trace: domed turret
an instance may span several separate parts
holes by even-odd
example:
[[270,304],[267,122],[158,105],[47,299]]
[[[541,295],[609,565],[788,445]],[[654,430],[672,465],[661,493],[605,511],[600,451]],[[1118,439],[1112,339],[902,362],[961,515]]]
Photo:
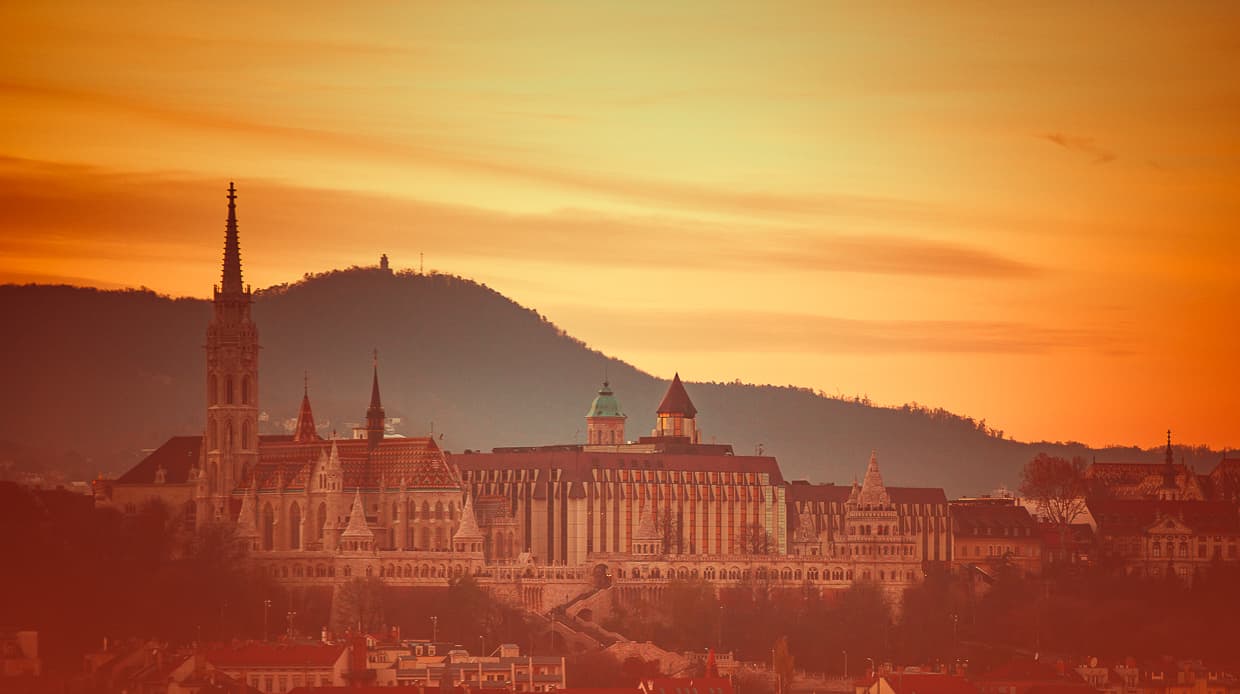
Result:
[[604,381],[603,386],[598,392],[587,413],[587,445],[617,445],[625,443],[624,432],[626,417],[621,410],[619,402],[610,388],[608,381]]

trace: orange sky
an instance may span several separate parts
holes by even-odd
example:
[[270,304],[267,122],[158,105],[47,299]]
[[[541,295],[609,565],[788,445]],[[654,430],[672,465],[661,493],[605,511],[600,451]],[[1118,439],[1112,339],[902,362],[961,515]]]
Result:
[[389,255],[397,267],[418,265],[475,278],[543,313],[588,344],[663,377],[803,385],[892,405],[915,401],[978,417],[1018,438],[1157,445],[1169,426],[1180,442],[1240,447],[1240,359],[1240,5],[1233,3],[953,3],[927,13],[920,3],[721,3],[399,3],[179,4],[7,3],[0,11],[0,282],[54,281],[107,287],[143,285],[175,295],[207,296],[218,275],[226,181],[237,180],[246,280],[260,287]]

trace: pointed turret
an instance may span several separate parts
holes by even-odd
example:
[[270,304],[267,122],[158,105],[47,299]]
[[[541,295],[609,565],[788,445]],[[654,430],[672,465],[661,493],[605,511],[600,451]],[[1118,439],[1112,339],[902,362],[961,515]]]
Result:
[[308,395],[308,375],[304,381],[303,398],[300,407],[294,432],[293,441],[299,443],[307,443],[319,440]]
[[236,190],[233,182],[230,182],[227,198],[228,202],[228,216],[226,222],[226,235],[223,262],[221,292],[228,294],[240,294],[242,290],[242,277],[237,217],[236,216]]
[[876,452],[873,451],[861,486],[858,500],[862,506],[871,508],[886,507],[890,505],[890,499],[884,485],[878,465]]
[[1176,480],[1177,476],[1174,461],[1173,450],[1171,438],[1171,430],[1167,430],[1167,440],[1165,452],[1165,460],[1162,473],[1163,477],[1162,487],[1165,490],[1163,494],[1164,498],[1170,498],[1178,487]]
[[452,539],[454,550],[458,552],[476,552],[481,551],[481,547],[484,537],[477,523],[472,504],[472,495],[467,493],[462,511],[461,522]]
[[384,436],[384,430],[385,412],[381,402],[377,369],[377,348],[374,353],[373,362],[372,395],[367,412],[367,418],[366,431],[369,450],[377,448]]
[[697,411],[686,391],[677,371],[666,393],[657,410],[657,414],[678,414],[690,419],[695,418]]
[[653,433],[654,436],[665,437],[669,436],[686,437],[693,443],[698,443],[699,433],[696,427],[695,418],[697,411],[682,383],[677,372],[657,410],[657,425]]
[[355,491],[355,496],[347,525],[340,537],[340,543],[345,550],[364,550],[369,549],[374,539],[374,533],[368,526],[365,516],[364,507],[359,489]]
[[255,479],[244,496],[235,531],[237,538],[241,540],[252,549],[257,549],[260,536],[257,525],[257,500],[256,496],[257,480]]
[[633,536],[633,548],[632,553],[636,555],[661,555],[663,539],[658,529],[653,511],[654,501],[652,497],[644,503],[639,513],[638,523]]

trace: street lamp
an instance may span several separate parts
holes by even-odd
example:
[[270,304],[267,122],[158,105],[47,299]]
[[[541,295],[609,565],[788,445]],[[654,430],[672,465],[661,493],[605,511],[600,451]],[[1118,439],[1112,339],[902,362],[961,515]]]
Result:
[[264,642],[268,640],[268,616],[269,610],[272,605],[272,600],[268,599],[263,600],[264,610],[264,619],[263,640]]
[[290,610],[286,615],[288,623],[288,637],[291,641],[295,634],[294,625],[294,620],[298,612]]
[[479,635],[480,647],[479,657],[485,656],[485,639],[483,635]]
[[874,661],[872,658],[867,657],[866,660],[869,664],[870,668],[870,675],[873,677],[877,677],[877,673]]
[[846,650],[843,650],[843,675],[846,680],[848,677],[848,655]]
[[433,615],[429,618],[431,619],[433,628],[432,643],[437,643],[437,625],[438,617]]

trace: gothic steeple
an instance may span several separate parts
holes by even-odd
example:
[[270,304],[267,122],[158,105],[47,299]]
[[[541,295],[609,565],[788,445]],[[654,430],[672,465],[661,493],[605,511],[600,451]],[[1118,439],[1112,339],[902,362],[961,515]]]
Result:
[[319,441],[308,395],[308,374],[304,380],[303,396],[298,415],[294,432],[293,441],[300,443]]
[[[1177,477],[1174,463],[1172,442],[1171,441],[1171,430],[1167,430],[1167,442],[1165,452],[1165,460],[1163,468],[1163,482],[1162,487],[1167,490],[1173,490],[1177,489],[1176,477]],[[1164,493],[1169,494],[1170,492]]]
[[230,182],[227,198],[228,202],[228,216],[226,222],[226,234],[223,263],[221,292],[227,294],[242,294],[242,282],[241,265],[235,201],[237,196],[234,184]]
[[367,410],[367,421],[366,428],[369,450],[375,449],[382,440],[384,435],[385,411],[381,402],[377,369],[377,348],[373,358],[373,370],[372,391],[370,404]]
[[251,294],[242,284],[236,208],[236,187],[231,182],[227,192],[228,208],[222,270],[222,284],[214,288],[213,315],[206,331],[206,425],[204,472],[207,477],[206,494],[211,499],[200,499],[200,508],[212,508],[216,516],[223,516],[235,488],[244,482],[258,462],[258,366],[259,348],[257,330],[251,315]]

